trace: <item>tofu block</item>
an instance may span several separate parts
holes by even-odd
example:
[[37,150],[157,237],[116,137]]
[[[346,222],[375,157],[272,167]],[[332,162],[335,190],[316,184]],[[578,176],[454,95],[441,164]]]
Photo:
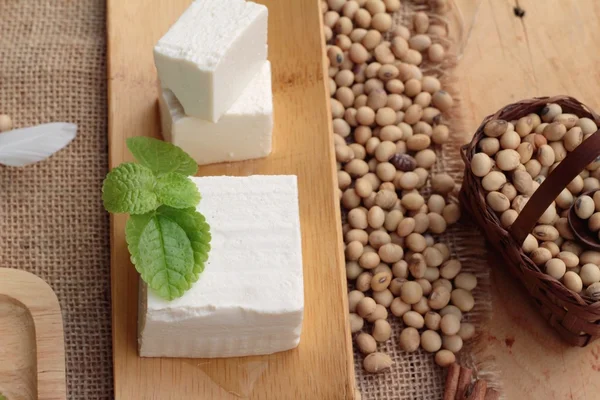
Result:
[[164,87],[171,90],[182,104],[185,114],[213,122],[217,121],[234,103],[261,68],[267,57],[267,27],[268,11],[265,6],[243,0],[195,0],[168,31],[158,42],[154,49],[154,58],[159,77]]
[[139,312],[139,352],[141,357],[167,357],[212,358],[269,354],[295,348],[299,343],[302,326],[304,303],[301,237],[296,176],[261,176],[239,177],[222,176],[193,178],[203,196],[198,209],[204,214],[211,227],[212,247],[206,267],[200,278],[183,297],[167,302],[141,284]]
[[230,161],[237,161],[265,157],[269,155],[272,149],[273,107],[271,85],[271,70],[269,61],[265,61],[260,71],[234,104],[216,124],[198,118],[187,116],[177,98],[170,90],[160,89],[159,101],[162,129],[164,139],[180,147],[194,158],[199,165]]

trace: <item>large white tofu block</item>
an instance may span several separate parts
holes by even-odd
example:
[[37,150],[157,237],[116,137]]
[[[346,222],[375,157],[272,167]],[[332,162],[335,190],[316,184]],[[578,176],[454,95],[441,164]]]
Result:
[[243,0],[195,0],[168,31],[158,42],[154,49],[154,58],[159,77],[164,87],[172,90],[183,106],[186,114],[210,121],[215,123],[233,104],[260,69],[267,57],[267,27],[268,11],[265,6]]
[[232,177],[224,176],[193,178],[203,196],[198,209],[204,214],[211,228],[212,246],[206,267],[198,282],[180,298],[170,301],[163,300],[143,285],[140,292],[139,349],[141,357],[180,357],[203,358],[243,356],[266,354],[292,349],[298,345],[302,326],[304,302],[301,239],[298,202],[297,181],[296,176],[266,176]]
[[272,147],[273,115],[273,106],[271,84],[271,70],[269,61],[265,61],[260,71],[234,104],[216,124],[198,118],[187,116],[176,96],[169,90],[160,88],[159,103],[163,137],[168,141],[180,147],[196,160],[199,165],[230,161],[237,161],[265,157],[271,153]]

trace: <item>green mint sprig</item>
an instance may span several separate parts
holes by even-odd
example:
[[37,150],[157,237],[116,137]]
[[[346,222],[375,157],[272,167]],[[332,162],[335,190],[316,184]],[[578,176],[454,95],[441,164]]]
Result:
[[109,173],[103,183],[103,197],[104,207],[111,213],[130,213],[126,228],[126,239],[132,262],[143,279],[160,297],[170,300],[180,297],[197,281],[204,268],[204,264],[208,259],[211,237],[210,228],[203,215],[195,210],[201,198],[196,185],[187,177],[197,174],[197,163],[180,148],[169,143],[146,137],[135,137],[127,139],[127,146],[139,163],[123,163]]
[[0,393],[0,400],[8,400],[5,396]]

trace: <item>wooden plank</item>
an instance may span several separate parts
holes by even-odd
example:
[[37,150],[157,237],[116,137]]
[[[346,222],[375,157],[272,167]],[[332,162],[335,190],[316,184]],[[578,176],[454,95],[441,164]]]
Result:
[[[597,39],[600,35],[600,26],[596,22],[600,16],[600,3],[595,0],[482,0],[464,56],[455,72],[461,97],[467,131],[472,134],[483,118],[509,103],[534,96],[564,94],[573,96],[600,112],[600,55]],[[600,383],[597,378],[600,367],[600,343],[596,342],[584,349],[572,348],[564,344],[550,329],[527,297],[524,290],[512,277],[501,271],[503,265],[491,254],[491,266],[493,270],[493,294],[494,312],[489,332],[486,336],[488,353],[497,360],[505,386],[507,398],[511,400],[530,399],[600,399]],[[465,14],[473,15],[477,2],[470,0],[456,0]],[[518,3],[526,12],[524,19],[516,18],[512,9]]]
[[31,400],[35,399],[54,400],[66,400],[64,335],[61,310],[56,295],[46,282],[33,274],[20,270],[0,268],[0,394],[11,400]]
[[[237,394],[255,399],[341,399],[353,397],[354,381],[351,340],[348,327],[339,207],[334,184],[335,167],[323,74],[319,0],[261,0],[269,9],[269,58],[272,62],[275,117],[274,152],[266,159],[201,167],[199,175],[297,174],[299,181],[305,289],[305,319],[300,346],[294,350],[270,356],[217,360],[143,359],[137,357],[137,275],[130,263],[124,237],[125,217],[113,217],[111,227],[114,370],[116,399],[130,400],[141,399],[235,399]],[[132,159],[125,146],[125,138],[140,135],[159,136],[157,105],[157,79],[152,57],[152,47],[188,5],[191,0],[165,0],[133,1],[109,0],[107,4],[108,22],[109,118],[110,168]]]

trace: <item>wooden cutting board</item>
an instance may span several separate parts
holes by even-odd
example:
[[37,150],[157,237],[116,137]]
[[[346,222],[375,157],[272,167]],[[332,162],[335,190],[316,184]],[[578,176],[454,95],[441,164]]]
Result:
[[[348,325],[347,297],[337,194],[334,183],[335,166],[322,61],[320,9],[318,0],[263,0],[269,9],[269,59],[272,63],[275,122],[273,154],[266,159],[201,167],[198,175],[296,174],[299,180],[305,291],[305,316],[300,346],[294,350],[269,356],[214,360],[142,359],[137,356],[137,302],[138,276],[130,262],[124,235],[126,216],[113,216],[111,225],[113,330],[115,398],[122,400],[236,399],[240,398],[284,400],[291,399],[353,399],[354,378],[351,340]],[[132,158],[125,146],[126,137],[145,135],[159,137],[159,123],[157,109],[157,77],[153,62],[153,46],[189,4],[191,0],[107,0],[109,100],[109,151],[111,168]]]
[[[461,62],[454,72],[461,97],[466,130],[472,135],[484,117],[517,100],[537,96],[569,94],[600,113],[600,46],[597,39],[600,35],[600,3],[596,0],[481,0],[456,0],[469,23],[475,15],[473,28]],[[584,348],[573,348],[562,342],[541,317],[519,282],[505,272],[499,257],[490,252],[490,265],[493,271],[492,291],[494,312],[489,330],[483,338],[487,356],[495,359],[504,383],[507,400],[537,399],[554,400],[600,400],[600,340]],[[526,12],[524,18],[517,18],[512,8],[518,5]]]
[[0,394],[10,400],[66,400],[64,339],[62,315],[56,295],[46,282],[34,275],[20,270],[0,268]]

